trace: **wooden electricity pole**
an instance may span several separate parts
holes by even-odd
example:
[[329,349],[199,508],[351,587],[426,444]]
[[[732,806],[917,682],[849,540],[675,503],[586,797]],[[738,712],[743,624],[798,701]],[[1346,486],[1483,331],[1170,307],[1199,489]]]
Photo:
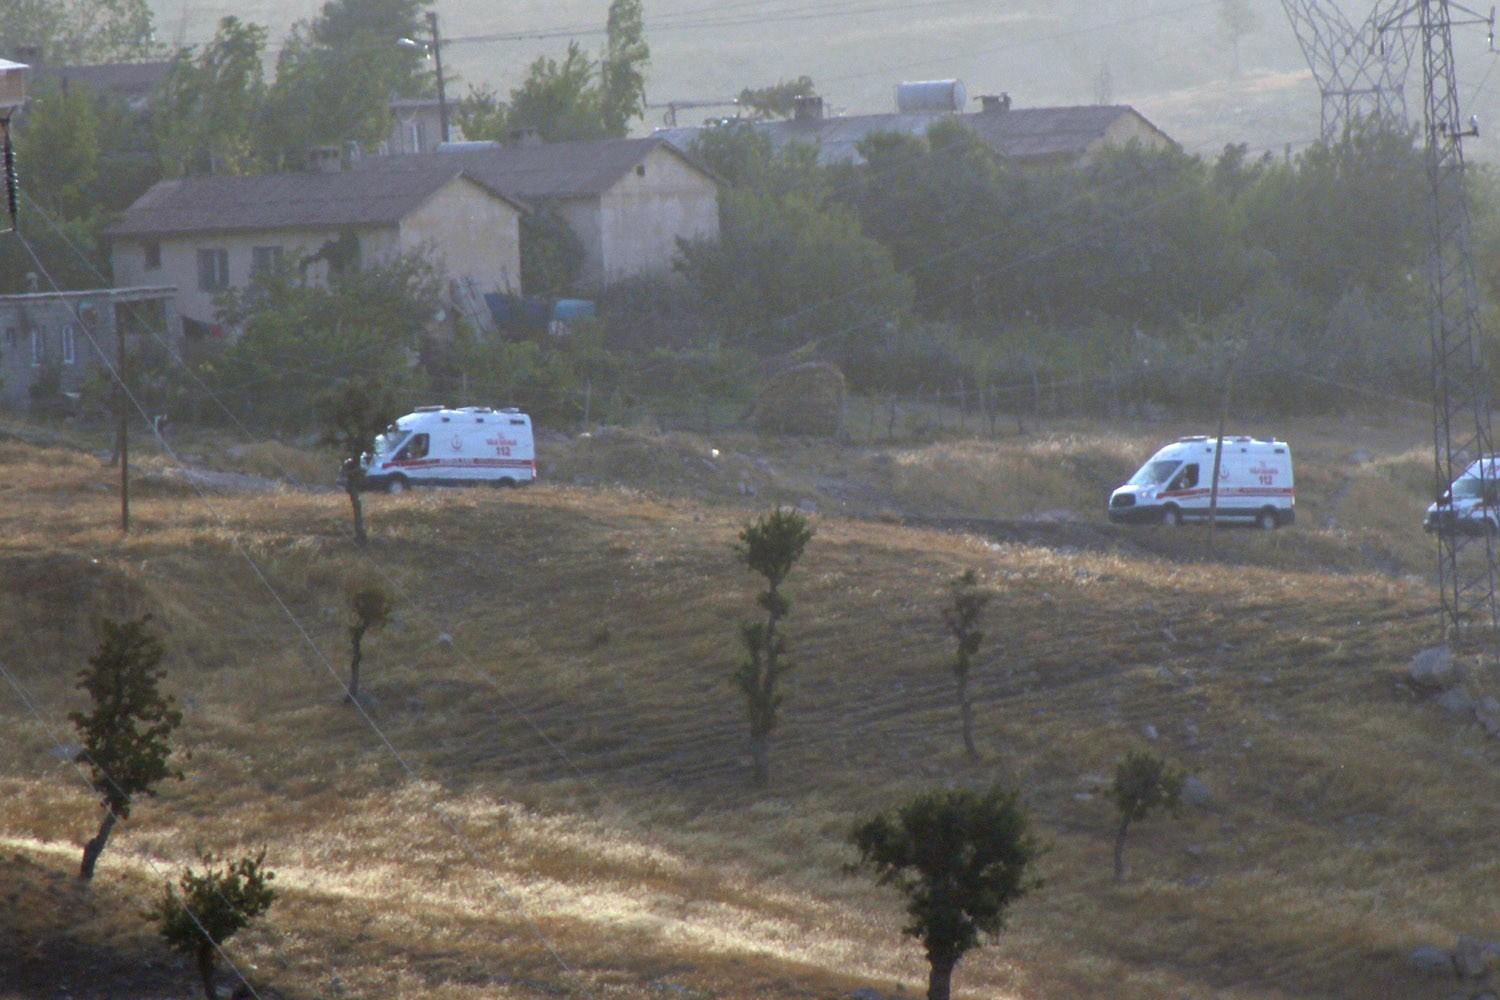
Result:
[[120,317],[116,316],[115,321],[117,348],[116,370],[118,379],[117,394],[118,405],[117,410],[118,424],[117,429],[120,466],[121,530],[128,535],[130,528],[129,493],[128,416],[127,362],[124,327]]
[[1238,345],[1228,356],[1222,384],[1221,401],[1211,479],[1209,521],[1207,539],[1207,554],[1210,559],[1214,557],[1221,465],[1226,423],[1239,355]]

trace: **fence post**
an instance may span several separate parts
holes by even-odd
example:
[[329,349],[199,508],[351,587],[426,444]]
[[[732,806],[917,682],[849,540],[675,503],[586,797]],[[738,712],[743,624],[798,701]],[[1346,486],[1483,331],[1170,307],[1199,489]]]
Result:
[[591,405],[591,396],[592,384],[591,378],[586,380],[584,396],[585,394],[583,414],[583,430],[588,430],[590,425]]
[[893,393],[888,400],[887,431],[887,438],[889,442],[894,442],[894,430],[897,412],[896,405],[896,398]]

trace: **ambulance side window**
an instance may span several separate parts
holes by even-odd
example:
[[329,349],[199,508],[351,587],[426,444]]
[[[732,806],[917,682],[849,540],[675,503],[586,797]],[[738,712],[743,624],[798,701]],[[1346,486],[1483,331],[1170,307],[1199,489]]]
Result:
[[411,460],[424,458],[428,454],[429,442],[429,435],[424,433],[415,435],[401,450],[397,457],[398,460]]
[[1169,489],[1176,490],[1190,489],[1197,486],[1199,475],[1199,467],[1197,463],[1191,463],[1184,466],[1174,478]]

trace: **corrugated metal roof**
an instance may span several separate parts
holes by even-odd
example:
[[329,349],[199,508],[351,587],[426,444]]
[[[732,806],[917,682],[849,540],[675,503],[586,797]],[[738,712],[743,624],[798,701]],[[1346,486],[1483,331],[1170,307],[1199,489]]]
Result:
[[[1153,131],[1160,131],[1131,107],[1120,105],[1095,105],[1087,106],[1024,108],[963,113],[937,111],[840,116],[800,121],[793,120],[752,123],[778,148],[794,141],[817,145],[820,163],[861,162],[856,145],[870,135],[887,131],[922,137],[933,124],[946,119],[956,119],[979,135],[1000,157],[1017,160],[1068,159],[1083,156],[1120,118],[1133,115]],[[686,127],[658,130],[657,136],[688,147],[704,128]]]
[[711,178],[713,174],[664,138],[657,137],[550,143],[483,149],[461,149],[433,153],[364,158],[358,165],[362,172],[387,173],[423,168],[432,163],[459,164],[466,173],[496,189],[529,201],[597,196],[610,189],[660,147],[667,150]]
[[460,163],[442,162],[398,172],[351,171],[235,176],[193,177],[157,182],[127,209],[122,219],[105,231],[108,236],[143,236],[203,232],[222,232],[395,225],[452,180],[463,175],[524,212],[525,204],[464,171]]

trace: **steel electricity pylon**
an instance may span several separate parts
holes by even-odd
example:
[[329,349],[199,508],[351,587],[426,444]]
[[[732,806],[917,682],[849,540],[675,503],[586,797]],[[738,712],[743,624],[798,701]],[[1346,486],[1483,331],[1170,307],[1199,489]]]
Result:
[[1321,94],[1321,138],[1328,145],[1340,139],[1351,122],[1374,119],[1390,127],[1405,130],[1407,123],[1405,83],[1417,39],[1414,32],[1399,30],[1410,9],[1410,0],[1381,0],[1364,22],[1356,25],[1330,0],[1281,0]]
[[[1464,140],[1478,135],[1478,122],[1461,108],[1451,33],[1454,25],[1488,25],[1493,46],[1494,13],[1484,16],[1447,0],[1418,0],[1402,11],[1392,11],[1390,24],[1405,23],[1395,34],[1415,34],[1420,45],[1423,72],[1424,156],[1429,188],[1429,326],[1434,417],[1435,490],[1440,511],[1451,482],[1477,462],[1480,495],[1487,505],[1496,502],[1496,477],[1491,440],[1488,378],[1479,357],[1480,326],[1465,171]],[[1452,639],[1487,637],[1487,645],[1494,643],[1497,623],[1494,531],[1465,534],[1463,519],[1454,518],[1447,530],[1439,530],[1438,574],[1443,630]]]

